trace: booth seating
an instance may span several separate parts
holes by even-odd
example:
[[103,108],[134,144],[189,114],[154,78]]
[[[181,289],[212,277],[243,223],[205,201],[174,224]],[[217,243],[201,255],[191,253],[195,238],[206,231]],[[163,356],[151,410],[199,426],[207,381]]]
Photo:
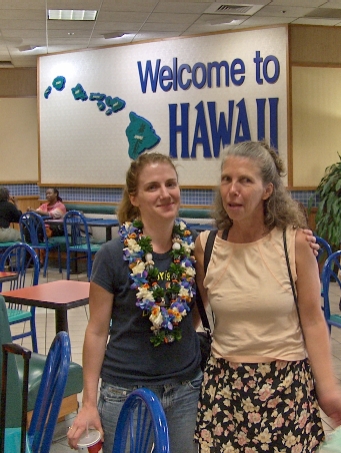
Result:
[[[72,210],[76,210],[80,211],[88,217],[103,216],[110,216],[116,218],[116,215],[118,206],[116,205],[105,204],[95,203],[66,203],[65,204],[67,211]],[[185,220],[206,221],[211,219],[211,213],[209,207],[205,208],[189,207],[184,207],[179,209],[179,216]]]
[[[101,218],[117,218],[116,212],[119,205],[94,203],[71,203],[65,202],[65,204],[67,211],[72,210],[81,211],[86,217]],[[212,223],[211,212],[209,207],[205,208],[197,207],[184,207],[179,209],[179,217],[186,221],[191,226],[207,224]],[[91,230],[93,242],[97,243],[101,243],[105,242],[105,229],[98,227],[92,227]],[[118,227],[114,227],[112,237],[117,237],[118,233]],[[61,244],[61,251],[66,251],[65,245]]]
[[[83,377],[81,365],[71,362],[70,364],[68,376],[61,407],[59,413],[59,420],[69,414],[78,410],[77,394],[83,390]],[[33,415],[32,413],[37,396],[47,356],[36,353],[32,353],[29,365],[27,419],[28,425]],[[4,297],[0,295],[0,331],[1,343],[10,343],[11,339]],[[5,426],[20,426],[21,411],[17,409],[17,400],[14,404],[10,397],[9,402],[12,401],[9,405],[8,419]],[[22,388],[24,366],[24,362],[20,356],[15,356],[15,360],[16,368],[9,370],[9,376],[17,371],[19,379],[20,388]],[[0,355],[0,367],[2,363],[2,355]]]
[[[71,362],[70,364],[68,377],[59,414],[59,419],[61,419],[67,415],[78,410],[78,405],[77,394],[83,391],[83,377],[81,365]],[[30,361],[29,372],[28,397],[28,423],[30,422],[40,383],[46,359],[45,355],[34,353],[32,353]],[[17,361],[17,368],[20,382],[22,382],[23,376],[23,366],[24,362],[18,358]]]

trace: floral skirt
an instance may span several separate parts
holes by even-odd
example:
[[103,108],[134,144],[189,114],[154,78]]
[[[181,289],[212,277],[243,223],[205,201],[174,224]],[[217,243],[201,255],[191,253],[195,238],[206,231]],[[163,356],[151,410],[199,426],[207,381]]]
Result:
[[206,367],[200,398],[195,438],[199,443],[201,453],[254,453],[258,452],[281,453],[309,453],[318,451],[318,445],[325,439],[310,366],[307,360],[294,362],[278,361],[267,363],[235,363],[215,358],[211,356]]

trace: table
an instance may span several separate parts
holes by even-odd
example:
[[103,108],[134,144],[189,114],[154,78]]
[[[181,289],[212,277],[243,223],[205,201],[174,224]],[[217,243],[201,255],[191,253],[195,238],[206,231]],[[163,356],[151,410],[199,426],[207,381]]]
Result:
[[213,224],[206,223],[200,224],[189,223],[187,224],[190,229],[192,229],[196,230],[197,233],[202,232],[208,230],[212,230],[216,228],[217,227]]
[[47,308],[55,310],[55,316],[56,334],[60,331],[64,331],[68,332],[67,310],[88,304],[89,300],[89,293],[90,283],[70,280],[60,280],[46,283],[45,283],[1,293],[7,302],[18,303],[24,305]]
[[[105,227],[106,231],[106,241],[110,241],[112,238],[112,230],[111,232],[112,227],[115,227],[119,225],[119,223],[117,219],[113,219],[93,218],[85,217],[88,226],[99,227]],[[48,224],[63,224],[63,219],[56,219],[44,218],[44,222]]]
[[16,272],[12,272],[0,271],[0,283],[16,280],[18,278],[18,274]]
[[112,238],[112,227],[118,226],[120,224],[119,223],[117,219],[98,219],[88,218],[86,217],[87,224],[90,226],[97,227],[105,227],[106,229],[106,241],[110,241]]

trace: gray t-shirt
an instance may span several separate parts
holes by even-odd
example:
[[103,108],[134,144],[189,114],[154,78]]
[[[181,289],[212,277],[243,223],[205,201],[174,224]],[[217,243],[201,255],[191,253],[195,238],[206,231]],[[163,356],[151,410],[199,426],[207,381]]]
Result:
[[[152,325],[148,316],[143,316],[143,312],[136,304],[136,290],[131,289],[130,269],[127,262],[123,260],[123,245],[120,238],[116,238],[104,244],[96,255],[93,266],[91,280],[114,295],[114,299],[110,337],[107,347],[101,373],[102,380],[113,385],[136,385],[177,383],[194,378],[200,370],[200,350],[198,337],[193,327],[191,311],[184,317],[181,323],[182,339],[169,344],[165,344],[155,347],[150,341]],[[170,253],[158,254],[153,252],[153,259],[162,279],[158,283],[162,286],[166,282],[168,269],[172,259]],[[192,302],[189,308],[194,308]]]

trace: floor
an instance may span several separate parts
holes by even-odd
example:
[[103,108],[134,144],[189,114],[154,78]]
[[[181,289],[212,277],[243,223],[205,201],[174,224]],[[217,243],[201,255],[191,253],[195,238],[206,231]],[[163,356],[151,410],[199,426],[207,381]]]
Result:
[[[72,352],[72,361],[82,364],[82,348],[85,329],[87,324],[88,314],[88,307],[79,307],[68,311],[69,332]],[[36,318],[38,341],[38,350],[42,353],[47,353],[49,347],[54,337],[55,328],[54,321],[54,314],[53,310],[47,310],[38,308],[36,312]],[[64,453],[72,450],[68,447],[66,439],[66,432],[76,414],[71,414],[68,419],[58,424],[56,428],[53,443],[49,453]],[[336,375],[341,385],[341,329],[333,328],[331,337],[332,345],[332,352],[335,370]],[[40,277],[40,283],[47,281],[51,281],[66,278],[65,269],[61,275],[57,269],[50,268],[46,278]],[[330,292],[332,307],[337,312],[340,299],[340,291],[337,285],[332,283]],[[328,417],[323,414],[324,427],[327,434],[332,432],[332,426]],[[87,281],[86,273],[82,273],[77,275],[71,275],[71,279],[83,281]],[[30,339],[25,339],[23,345],[31,349]],[[81,405],[81,393],[78,398]],[[6,288],[5,284],[3,284],[3,292]]]

